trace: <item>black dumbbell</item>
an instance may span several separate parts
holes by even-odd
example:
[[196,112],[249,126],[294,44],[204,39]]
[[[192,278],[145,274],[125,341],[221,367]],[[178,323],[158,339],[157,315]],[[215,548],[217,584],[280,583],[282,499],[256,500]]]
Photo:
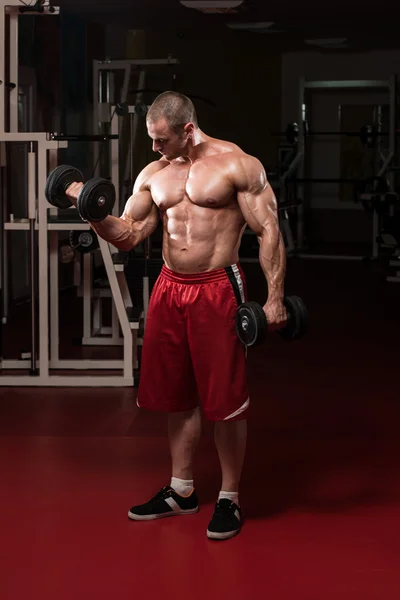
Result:
[[[237,334],[241,342],[247,347],[261,344],[265,340],[268,329],[268,325],[266,316],[262,306],[255,302],[248,302],[240,305],[237,311],[236,318],[236,328]],[[283,339],[289,341],[301,339],[306,333],[308,326],[308,312],[306,307],[302,300],[297,296],[288,296],[284,298],[284,303],[288,316],[286,324],[283,328],[277,330]]]
[[[89,222],[93,222],[102,221],[111,213],[115,203],[115,189],[113,184],[109,180],[101,178],[92,178],[82,187],[77,200],[77,209],[82,219]],[[73,205],[66,193],[67,188],[74,182],[83,182],[84,180],[82,173],[74,167],[66,165],[61,165],[52,171],[47,178],[45,189],[45,197],[50,204],[61,209],[66,209]]]

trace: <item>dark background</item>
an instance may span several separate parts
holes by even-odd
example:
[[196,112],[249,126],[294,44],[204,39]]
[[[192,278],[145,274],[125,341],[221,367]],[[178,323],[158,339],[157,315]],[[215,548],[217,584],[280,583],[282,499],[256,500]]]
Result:
[[[37,80],[38,98],[37,113],[39,130],[54,130],[57,125],[64,130],[74,128],[84,132],[92,129],[92,60],[128,58],[165,58],[169,55],[179,59],[179,65],[169,73],[164,69],[154,73],[150,83],[163,89],[173,86],[180,91],[209,99],[215,106],[200,100],[196,102],[201,127],[209,134],[236,142],[263,162],[268,172],[276,171],[279,145],[285,140],[270,134],[298,118],[298,78],[302,75],[309,79],[386,79],[399,71],[400,53],[395,9],[386,2],[370,8],[361,2],[322,4],[312,1],[299,4],[278,1],[246,0],[233,12],[207,14],[182,6],[178,0],[125,1],[121,0],[100,2],[63,0],[57,4],[61,9],[60,17],[43,18],[25,17],[21,20],[20,65],[34,68]],[[337,228],[341,228],[342,240],[370,244],[370,222],[354,205],[344,202],[337,187],[326,187],[314,193],[309,220],[315,232],[323,231],[322,239],[337,242]],[[387,95],[363,91],[351,95],[324,93],[322,99],[310,98],[311,119],[316,116],[320,128],[332,127],[330,120],[339,104],[372,106],[387,103]],[[324,165],[330,165],[330,153],[340,141],[329,139],[322,148]],[[149,141],[144,136],[141,152],[144,159],[136,165],[138,169],[151,158]],[[83,168],[88,165],[86,152],[74,146],[75,159]],[[325,124],[315,105],[323,112],[324,101],[327,105]],[[333,167],[326,176],[340,176],[341,172]],[[313,171],[313,176],[322,176],[319,163]],[[317,41],[331,39],[326,45]],[[354,129],[359,126],[354,117]],[[320,147],[314,152],[320,156]]]
[[[179,65],[148,70],[146,86],[161,90],[173,88],[200,99],[194,100],[202,129],[210,135],[232,141],[260,159],[271,179],[279,168],[280,151],[285,149],[286,138],[272,133],[284,130],[289,122],[298,120],[300,103],[298,89],[300,76],[313,80],[370,79],[387,80],[400,71],[400,44],[397,27],[396,10],[386,1],[370,8],[361,2],[348,4],[341,2],[330,5],[310,1],[299,4],[278,1],[246,0],[236,9],[219,14],[208,14],[183,6],[178,0],[124,1],[60,0],[60,16],[43,17],[23,15],[20,19],[20,37],[19,44],[20,82],[35,82],[35,130],[40,131],[60,131],[73,134],[93,132],[92,60],[177,57]],[[372,244],[372,218],[353,199],[352,189],[338,184],[322,184],[305,187],[305,239],[316,251],[370,255]],[[380,105],[387,118],[388,94],[382,90],[359,89],[354,91],[336,90],[309,93],[307,99],[309,125],[320,130],[347,128],[357,130],[364,123],[372,123],[375,108]],[[344,137],[326,137],[309,141],[305,158],[307,175],[314,177],[356,177],[370,171],[363,169],[370,157],[358,140]],[[68,150],[60,153],[61,162],[73,163],[89,176],[93,167],[93,150],[88,143],[70,144]],[[135,152],[135,174],[148,162],[155,158],[143,122]],[[156,94],[147,94],[145,100],[150,103]],[[337,118],[340,108],[342,122]]]

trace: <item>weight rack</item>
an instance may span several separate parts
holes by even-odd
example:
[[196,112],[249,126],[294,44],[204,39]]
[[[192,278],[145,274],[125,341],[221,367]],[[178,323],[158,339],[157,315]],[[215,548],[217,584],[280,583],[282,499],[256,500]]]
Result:
[[[96,142],[101,136],[64,136],[60,134],[41,132],[20,132],[18,125],[18,16],[29,13],[39,16],[59,15],[59,8],[47,6],[9,6],[6,0],[0,0],[0,146],[12,142],[26,143],[28,147],[27,171],[28,175],[28,218],[15,219],[3,211],[2,234],[2,258],[3,274],[9,258],[5,251],[8,231],[30,231],[31,316],[31,350],[22,360],[7,360],[0,355],[0,386],[133,386],[135,382],[133,372],[136,363],[137,334],[139,326],[137,315],[133,315],[124,283],[119,276],[115,248],[99,237],[99,248],[106,272],[113,305],[114,320],[112,335],[118,334],[118,343],[123,345],[123,360],[59,360],[58,269],[59,265],[58,244],[59,231],[73,230],[80,231],[89,230],[90,226],[77,218],[76,208],[70,208],[71,218],[62,216],[57,209],[48,204],[44,196],[47,174],[57,166],[58,150],[67,147],[69,143],[83,139]],[[84,259],[83,290],[83,307],[91,306],[90,270],[84,266],[89,264],[88,254]],[[111,172],[118,173],[118,141],[111,155],[114,162],[111,166]],[[104,373],[117,371],[118,374],[76,375],[82,371],[98,370]],[[53,371],[72,370],[73,375],[59,375]],[[6,281],[3,276],[2,291],[3,298],[7,296]],[[86,313],[86,327],[91,319],[90,308]],[[119,211],[119,197],[113,211]],[[5,160],[0,165],[5,171],[7,165]],[[119,187],[117,177],[116,193],[118,197]],[[117,136],[108,138],[114,143]],[[18,371],[10,376],[7,371]],[[8,192],[4,186],[1,193]]]
[[[281,178],[279,189],[283,190],[293,173],[297,173],[295,180],[300,184],[307,182],[304,173],[305,141],[307,136],[313,133],[306,130],[307,112],[305,97],[306,90],[311,89],[375,89],[387,90],[389,105],[389,151],[376,175],[377,178],[387,177],[392,191],[394,186],[394,174],[389,170],[396,153],[396,135],[397,79],[396,75],[392,75],[388,80],[334,80],[318,81],[308,80],[304,77],[299,77],[298,92],[298,127],[297,150],[296,156],[286,172]],[[311,259],[356,260],[364,260],[366,256],[354,256],[307,253],[304,249],[304,195],[300,194],[300,200],[295,208],[297,225],[296,238],[296,246],[292,253],[297,257]],[[371,255],[373,259],[378,258],[379,249],[377,241],[379,230],[379,215],[374,210],[371,236],[372,240],[372,250]],[[340,132],[328,132],[333,135]],[[335,181],[339,182],[339,178]]]

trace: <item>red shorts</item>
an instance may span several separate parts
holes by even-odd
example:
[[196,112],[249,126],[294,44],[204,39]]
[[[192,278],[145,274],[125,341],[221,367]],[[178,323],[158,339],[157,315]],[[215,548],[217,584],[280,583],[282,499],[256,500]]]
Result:
[[247,300],[245,278],[239,265],[232,266],[198,274],[178,274],[164,266],[154,286],[149,305],[144,335],[137,406],[152,410],[174,412],[190,410],[200,405],[206,418],[210,420],[237,420],[246,418],[249,401],[246,372],[246,350],[237,337],[235,325],[235,316],[239,304]]

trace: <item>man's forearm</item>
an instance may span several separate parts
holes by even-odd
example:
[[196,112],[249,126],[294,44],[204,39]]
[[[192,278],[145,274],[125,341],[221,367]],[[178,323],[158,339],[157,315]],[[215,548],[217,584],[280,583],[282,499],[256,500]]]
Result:
[[140,244],[146,236],[145,236],[142,228],[136,227],[134,222],[129,222],[111,215],[109,215],[103,221],[97,222],[90,222],[91,227],[100,237],[113,245],[118,249],[127,251]]
[[263,229],[262,235],[258,238],[260,246],[259,258],[260,264],[268,284],[268,301],[273,301],[275,300],[282,301],[284,296],[284,282],[286,270],[286,251],[282,236],[278,225],[270,224]]
[[[139,205],[138,217],[133,218],[129,210],[125,210],[121,218],[110,215],[101,221],[93,222],[88,223],[90,226],[100,237],[121,250],[130,250],[139,244],[151,234],[157,224],[158,216],[154,212],[153,206],[150,195],[143,197],[144,191],[141,195],[137,194],[134,201]],[[71,184],[66,191],[67,196],[75,207],[78,207],[78,198],[84,183],[75,182]],[[125,208],[128,206],[133,197],[128,200]]]

